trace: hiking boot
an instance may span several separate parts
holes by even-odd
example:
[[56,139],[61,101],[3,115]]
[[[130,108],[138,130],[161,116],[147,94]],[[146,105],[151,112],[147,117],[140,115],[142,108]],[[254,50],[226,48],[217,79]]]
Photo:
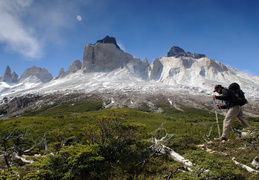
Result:
[[219,138],[214,138],[214,142],[227,141],[229,139],[225,137],[221,137]]

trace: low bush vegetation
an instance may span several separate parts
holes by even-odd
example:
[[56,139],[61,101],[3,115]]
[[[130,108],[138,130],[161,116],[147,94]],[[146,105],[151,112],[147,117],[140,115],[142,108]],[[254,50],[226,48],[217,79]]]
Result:
[[[238,162],[251,166],[251,162],[259,153],[259,118],[248,117],[248,121],[252,126],[245,130],[250,130],[248,135],[239,138],[242,128],[237,120],[230,135],[231,140],[227,142],[210,144],[206,142],[218,136],[214,113],[181,106],[183,112],[160,103],[156,107],[164,109],[163,113],[150,112],[144,104],[143,108],[133,109],[126,108],[116,109],[102,109],[102,102],[89,102],[85,101],[62,104],[32,112],[27,112],[21,117],[0,121],[0,146],[1,150],[0,157],[0,179],[48,179],[52,180],[108,179],[234,179],[259,179],[259,174],[251,173],[233,162],[232,158],[235,157]],[[166,132],[172,134],[171,139],[164,144],[194,163],[189,172],[181,163],[174,161],[170,157],[152,152],[150,148],[152,137],[162,138],[165,134],[161,132]],[[219,116],[221,125],[224,117]],[[204,144],[201,148],[196,145]]]

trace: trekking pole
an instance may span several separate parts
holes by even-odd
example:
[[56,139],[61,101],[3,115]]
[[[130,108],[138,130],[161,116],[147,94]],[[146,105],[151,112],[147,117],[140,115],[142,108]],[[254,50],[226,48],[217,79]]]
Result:
[[220,111],[223,117],[224,116],[225,118],[225,115],[222,110],[221,108]]
[[216,117],[216,121],[218,130],[219,138],[221,136],[219,124],[218,120],[217,107],[215,99],[212,100],[214,107],[215,115]]

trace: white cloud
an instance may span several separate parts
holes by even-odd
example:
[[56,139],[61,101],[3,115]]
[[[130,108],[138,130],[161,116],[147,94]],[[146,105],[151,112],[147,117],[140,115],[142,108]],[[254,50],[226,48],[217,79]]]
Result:
[[[17,53],[31,60],[35,60],[42,57],[44,50],[51,44],[57,46],[63,46],[66,42],[68,37],[67,36],[66,31],[73,27],[73,23],[76,22],[74,18],[82,2],[89,2],[87,1],[81,1],[55,0],[47,1],[25,0],[0,0],[0,44],[5,47],[8,51],[12,51]],[[78,15],[77,20],[82,22],[82,17]]]
[[32,2],[32,0],[11,0],[13,1],[5,0],[1,0],[0,5],[0,42],[5,45],[5,47],[9,50],[15,51],[16,52],[26,57],[31,58],[39,58],[42,54],[41,50],[41,46],[38,40],[33,34],[29,27],[25,26],[25,25],[21,20],[19,17],[19,13],[23,10],[23,8],[30,6]]

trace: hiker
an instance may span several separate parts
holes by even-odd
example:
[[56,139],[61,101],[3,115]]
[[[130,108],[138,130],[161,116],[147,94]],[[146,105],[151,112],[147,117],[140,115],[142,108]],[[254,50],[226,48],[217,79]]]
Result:
[[226,88],[225,88],[221,85],[216,85],[214,91],[215,93],[216,91],[219,95],[220,96],[213,95],[211,98],[225,101],[225,105],[219,106],[221,105],[217,105],[218,108],[221,109],[228,109],[227,113],[223,122],[223,131],[221,137],[215,139],[215,141],[221,141],[225,140],[226,141],[228,140],[229,132],[230,129],[236,117],[237,118],[238,118],[243,126],[245,127],[249,127],[250,126],[246,120],[245,119],[242,108],[239,104],[238,106],[238,100],[234,93],[230,90]]

